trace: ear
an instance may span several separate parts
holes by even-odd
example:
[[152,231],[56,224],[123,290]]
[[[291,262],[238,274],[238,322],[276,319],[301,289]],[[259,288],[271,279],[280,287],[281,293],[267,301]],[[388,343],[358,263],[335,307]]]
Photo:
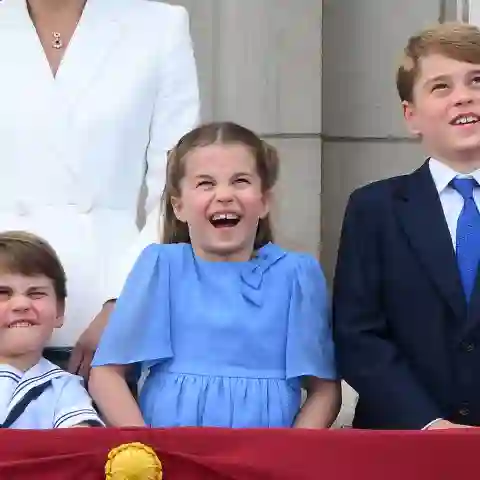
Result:
[[56,328],[60,328],[62,327],[64,323],[65,309],[65,302],[61,301],[57,301],[57,314],[54,326]]
[[417,124],[417,118],[415,105],[411,102],[403,101],[402,104],[403,112],[406,123],[409,130],[413,135],[417,136],[421,135],[421,131]]
[[264,218],[270,213],[272,203],[273,199],[273,194],[272,190],[268,190],[262,194],[262,200],[263,208],[261,212],[259,217],[263,219]]
[[183,203],[180,197],[171,197],[171,203],[172,209],[176,218],[180,221],[184,223],[186,223],[186,219],[184,218],[184,214]]

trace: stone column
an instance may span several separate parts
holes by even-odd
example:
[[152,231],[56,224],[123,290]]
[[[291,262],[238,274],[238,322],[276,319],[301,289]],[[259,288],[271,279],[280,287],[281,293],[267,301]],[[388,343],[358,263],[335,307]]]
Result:
[[438,21],[444,13],[445,3],[441,0],[381,0],[363,0],[359,2],[348,0],[324,0],[323,37],[323,126],[324,136],[322,202],[322,261],[331,280],[333,275],[339,233],[347,199],[352,190],[363,184],[386,177],[408,172],[421,165],[425,157],[417,141],[411,138],[404,125],[400,101],[396,92],[395,79],[396,69],[408,37],[418,30]]
[[232,120],[253,129],[279,149],[281,160],[281,178],[278,186],[275,214],[279,244],[318,255],[320,240],[321,133],[321,47],[322,5],[320,0],[179,0],[170,2],[184,5],[190,13],[192,34],[199,68],[204,120]]
[[[425,154],[417,141],[410,136],[404,125],[402,111],[395,84],[396,69],[408,37],[423,28],[439,21],[457,19],[457,2],[446,0],[361,0],[323,0],[323,105],[322,118],[323,134],[322,177],[322,240],[321,259],[329,281],[333,278],[338,242],[344,211],[348,197],[355,188],[379,179],[409,172],[418,167],[425,161]],[[356,394],[348,386],[344,386],[343,408],[338,423],[350,424],[356,401]]]
[[476,24],[474,25],[480,26],[480,2],[477,0],[461,0],[462,5],[462,9],[461,13],[462,17],[471,23]]

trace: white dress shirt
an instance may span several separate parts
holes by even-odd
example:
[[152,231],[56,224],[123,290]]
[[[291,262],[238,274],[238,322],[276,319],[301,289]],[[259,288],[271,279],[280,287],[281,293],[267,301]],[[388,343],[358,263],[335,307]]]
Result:
[[[454,249],[456,245],[456,230],[459,217],[464,204],[464,200],[460,193],[448,184],[456,177],[463,178],[474,178],[480,184],[480,169],[477,170],[467,175],[457,172],[438,160],[432,158],[428,161],[431,174],[439,195],[445,217],[451,236]],[[480,188],[474,189],[474,199],[480,211]]]

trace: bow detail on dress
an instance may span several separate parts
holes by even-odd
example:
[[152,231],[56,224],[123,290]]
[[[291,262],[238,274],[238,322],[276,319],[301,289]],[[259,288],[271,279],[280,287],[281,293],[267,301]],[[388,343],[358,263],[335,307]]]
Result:
[[256,257],[250,261],[241,274],[242,284],[242,295],[249,301],[255,305],[261,307],[263,302],[262,287],[264,274],[267,272],[270,267],[286,255],[286,252],[278,246],[272,243],[269,243],[257,251]]

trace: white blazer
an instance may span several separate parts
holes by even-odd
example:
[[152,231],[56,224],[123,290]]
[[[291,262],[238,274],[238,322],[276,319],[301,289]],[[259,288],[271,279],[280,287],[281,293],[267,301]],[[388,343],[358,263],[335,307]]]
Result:
[[[143,246],[157,239],[159,213],[158,206],[165,179],[166,153],[182,135],[197,124],[199,113],[197,77],[189,29],[188,15],[183,7],[142,0],[88,0],[82,16],[55,78],[52,73],[27,10],[26,0],[4,0],[0,4],[0,229],[25,229],[44,236],[58,252],[67,272],[69,292],[65,325],[54,336],[52,344],[56,346],[71,346],[106,300],[117,296],[130,266]],[[140,234],[136,224],[140,192],[144,179],[149,187],[146,202],[147,224]]]

